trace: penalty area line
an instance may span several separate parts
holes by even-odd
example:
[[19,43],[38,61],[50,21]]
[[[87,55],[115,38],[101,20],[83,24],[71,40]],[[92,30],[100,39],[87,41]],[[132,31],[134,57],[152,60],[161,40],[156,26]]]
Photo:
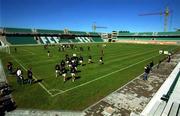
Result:
[[[53,94],[40,82],[37,83],[40,85],[52,98]],[[26,71],[28,70],[14,57],[13,57],[16,62]],[[34,76],[32,77],[37,80],[39,80]]]
[[128,66],[120,69],[107,74],[99,77],[90,81],[84,83],[77,86],[71,88],[63,91],[55,94],[51,96],[53,97],[67,92],[75,89],[83,86],[89,84],[93,82],[101,79],[116,73],[124,70],[134,66],[138,64],[153,58],[154,57],[156,57],[160,55],[156,55],[154,56],[153,56],[149,58],[145,59],[135,63]]

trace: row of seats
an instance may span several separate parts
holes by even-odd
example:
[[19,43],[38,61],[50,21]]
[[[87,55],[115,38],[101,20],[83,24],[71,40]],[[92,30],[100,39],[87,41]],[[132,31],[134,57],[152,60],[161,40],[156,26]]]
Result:
[[65,39],[67,38],[53,37],[43,37],[45,36],[39,38],[39,39],[42,45],[43,44],[49,44],[50,42],[50,44],[65,43],[83,43],[98,42],[103,42],[103,39],[100,37],[77,37],[70,39],[72,38]]
[[[41,44],[50,43],[71,43],[76,42],[80,43],[95,42],[104,42],[102,41],[104,40],[99,37],[94,38],[88,37],[77,37],[74,39],[70,39],[72,38],[68,39],[63,38],[59,39],[61,38],[56,39],[57,37],[40,37],[39,40],[37,40],[38,38],[22,36],[21,37],[17,36],[6,36],[6,40],[11,44],[36,44],[40,42]],[[53,30],[41,29],[31,30],[33,29],[17,28],[4,28],[2,29],[6,32],[10,32],[17,33],[19,32],[24,33],[28,32],[26,33],[33,33],[31,32],[36,31],[37,33],[46,34],[50,33],[53,34],[64,34],[64,30]],[[87,34],[99,36],[99,34],[94,32],[90,32],[88,33],[81,31],[68,31],[69,35],[70,34],[82,35]],[[55,38],[55,40],[53,39]]]
[[37,44],[37,41],[33,38],[35,37],[29,37],[23,36],[25,37],[11,36],[6,36],[6,40],[11,44]]
[[81,31],[67,31],[71,34],[75,34],[80,35],[86,35],[88,33]]
[[97,42],[103,42],[103,39],[100,37],[77,37],[70,39],[72,38],[65,39],[67,38],[53,37],[45,37],[43,36],[38,38],[22,36],[21,37],[15,36],[6,36],[6,40],[11,44],[15,45],[20,44],[35,44],[39,43],[37,41],[39,40],[41,44],[45,44],[49,43],[53,44],[58,43],[82,43]]
[[22,32],[32,33],[32,30],[31,29],[19,28],[4,28],[2,29],[6,32],[11,32],[15,33]]
[[[2,29],[6,32],[15,32],[13,33],[24,32],[31,33],[35,30],[24,28],[4,28]],[[38,33],[49,34],[47,33],[56,34],[64,34],[64,30],[55,30],[41,29],[36,29],[37,34]],[[78,31],[68,31],[69,34],[72,34],[85,35],[83,34],[87,35],[85,34],[95,35],[99,35],[99,33],[93,32]]]
[[99,33],[95,32],[89,32],[90,35],[99,36]]
[[57,34],[64,34],[64,31],[62,30],[50,30],[40,29],[35,30],[39,33],[48,34],[46,33]]

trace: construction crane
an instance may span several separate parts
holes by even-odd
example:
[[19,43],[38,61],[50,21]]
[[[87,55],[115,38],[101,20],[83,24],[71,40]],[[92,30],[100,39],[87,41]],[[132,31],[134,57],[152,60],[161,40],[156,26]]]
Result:
[[97,28],[102,28],[106,29],[108,27],[100,26],[96,26],[96,23],[93,23],[92,26],[93,33],[94,31],[95,33]]
[[180,28],[174,28],[174,30],[179,31],[180,31]]
[[169,8],[167,6],[165,10],[165,11],[153,13],[148,13],[138,15],[141,16],[156,15],[159,15],[164,16],[164,31],[165,33],[168,29],[168,18],[170,14]]

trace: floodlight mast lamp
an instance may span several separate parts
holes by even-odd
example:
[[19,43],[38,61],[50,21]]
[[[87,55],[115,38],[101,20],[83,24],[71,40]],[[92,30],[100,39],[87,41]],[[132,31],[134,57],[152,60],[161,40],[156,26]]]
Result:
[[167,6],[165,10],[166,11],[161,12],[151,13],[140,14],[139,16],[143,16],[156,15],[162,15],[160,16],[164,15],[164,32],[167,32],[168,28],[168,18],[170,14],[169,8]]

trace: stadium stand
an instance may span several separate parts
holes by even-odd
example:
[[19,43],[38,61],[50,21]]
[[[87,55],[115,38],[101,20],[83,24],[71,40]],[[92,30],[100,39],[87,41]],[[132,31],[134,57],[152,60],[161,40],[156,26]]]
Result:
[[90,35],[92,35],[96,36],[101,35],[99,33],[95,32],[89,32]]
[[141,32],[143,33],[138,33],[138,35],[145,36],[152,36],[153,34],[153,32]]
[[[64,32],[64,30],[57,30],[39,29],[35,29],[17,28],[3,28],[4,30],[2,31],[7,33],[14,34],[22,34],[39,34],[38,36],[34,35],[29,36],[25,35],[18,36],[14,35],[15,36],[6,35],[6,37],[7,43],[14,44],[44,44],[51,43],[49,44],[64,43],[79,43],[98,42],[103,42],[105,41],[101,38],[101,34],[96,32],[92,32],[76,31],[70,31]],[[134,32],[132,33],[128,31],[119,31],[116,38],[113,37],[113,40],[128,40],[149,41],[153,41],[151,40],[160,41],[180,41],[180,32],[142,32],[136,33]],[[67,38],[63,36],[60,37],[58,36],[62,34],[68,34],[77,36],[75,37],[69,37]],[[95,36],[93,37],[88,37],[89,36]],[[86,36],[88,36],[87,37],[83,37]]]
[[37,44],[36,40],[34,40],[34,37],[20,36],[22,37],[16,36],[6,36],[6,39],[9,43],[14,44]]
[[138,34],[136,33],[118,33],[118,36],[132,36]]
[[86,35],[88,33],[81,31],[67,31],[71,34],[80,35]]
[[[15,36],[8,36],[7,34],[6,39],[8,42],[8,43],[13,44],[37,44],[36,40],[34,40],[34,37],[24,36],[19,36],[13,35]],[[26,34],[32,33],[32,30],[31,29],[21,28],[4,28],[4,32],[9,33],[17,34],[18,33],[24,33],[22,34],[28,33]]]
[[40,29],[35,30],[39,33],[48,34],[46,33],[55,34],[64,34],[64,31],[62,30],[50,30]]
[[177,32],[158,32],[157,35],[180,35],[180,31],[175,31]]
[[[98,33],[92,32],[91,31],[89,35],[96,36],[98,37],[81,37],[81,36],[73,38],[66,38],[54,36],[53,34],[65,34],[64,31],[65,30],[57,30],[39,29],[34,29],[18,28],[9,28],[5,27],[7,28],[2,28],[5,33],[7,33],[10,35],[6,35],[5,39],[7,42],[8,43],[13,45],[22,44],[44,44],[51,43],[49,44],[62,43],[80,43],[97,42],[103,42],[103,40]],[[81,31],[68,31],[69,34],[80,35],[88,35],[88,33]],[[40,34],[39,36],[27,35],[29,34]],[[16,34],[12,36],[12,35],[9,34]],[[22,34],[27,34],[25,35],[20,35]],[[47,34],[48,35],[43,35],[43,34]]]
[[[137,33],[123,32],[119,32],[117,38],[115,39],[120,40],[141,40],[146,41],[150,40],[165,41],[180,41],[180,37],[178,36],[180,36],[180,32],[143,32]],[[175,37],[172,37],[173,36]]]
[[100,37],[92,37],[92,40],[95,42],[103,42],[103,39]]
[[5,33],[6,32],[19,33],[32,33],[32,30],[31,29],[21,28],[4,28]]

